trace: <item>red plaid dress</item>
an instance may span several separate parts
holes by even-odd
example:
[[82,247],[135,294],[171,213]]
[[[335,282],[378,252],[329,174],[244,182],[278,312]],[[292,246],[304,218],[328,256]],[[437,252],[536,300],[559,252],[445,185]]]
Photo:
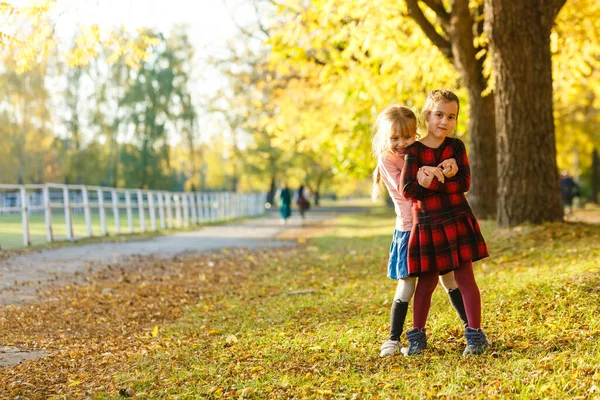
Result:
[[[404,197],[416,200],[413,204],[413,223],[408,246],[408,276],[417,276],[421,273],[436,271],[443,274],[458,268],[461,263],[468,261],[476,261],[488,256],[488,250],[478,224],[467,201],[465,194],[470,188],[470,168],[464,144],[461,140],[447,137],[437,149],[430,148],[417,141],[406,149],[405,164],[401,176],[401,185]],[[437,166],[440,162],[453,157],[458,165],[458,172],[453,178],[447,178],[443,184],[436,177],[429,188],[423,188],[417,181],[417,171],[422,166]]]

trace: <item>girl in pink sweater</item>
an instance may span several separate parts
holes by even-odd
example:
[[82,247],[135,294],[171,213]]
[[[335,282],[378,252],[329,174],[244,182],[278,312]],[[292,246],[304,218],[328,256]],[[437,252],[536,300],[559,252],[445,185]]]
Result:
[[[415,115],[408,107],[393,105],[384,110],[377,119],[375,133],[372,139],[373,153],[378,162],[372,177],[374,181],[372,195],[374,200],[378,198],[380,182],[383,181],[393,202],[396,214],[396,225],[389,254],[387,277],[398,281],[390,315],[390,336],[381,347],[380,357],[390,356],[401,349],[400,340],[409,302],[415,291],[417,277],[408,276],[407,259],[408,241],[413,222],[413,201],[404,198],[401,193],[400,180],[406,148],[417,140],[417,120]],[[440,276],[440,280],[446,291],[464,326],[468,324],[462,296],[454,279],[453,272]],[[455,175],[458,170],[456,163],[452,158],[437,167],[425,167],[428,174],[433,174],[441,181]],[[424,307],[422,303],[428,299],[415,298],[412,314],[419,314]],[[415,328],[407,333],[409,340]]]

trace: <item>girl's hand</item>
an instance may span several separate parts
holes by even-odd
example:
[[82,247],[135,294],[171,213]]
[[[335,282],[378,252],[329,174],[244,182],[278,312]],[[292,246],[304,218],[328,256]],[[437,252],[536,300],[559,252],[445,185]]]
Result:
[[420,185],[425,188],[429,188],[429,187],[435,176],[434,174],[422,168],[420,168],[417,173],[417,180]]
[[441,168],[429,166],[423,166],[419,169],[428,172],[428,174],[433,174],[433,176],[437,177],[440,182],[444,183],[445,181],[445,177],[443,172]]
[[438,166],[442,171],[444,176],[448,178],[455,176],[458,171],[458,167],[455,159],[454,158],[450,158],[441,162]]

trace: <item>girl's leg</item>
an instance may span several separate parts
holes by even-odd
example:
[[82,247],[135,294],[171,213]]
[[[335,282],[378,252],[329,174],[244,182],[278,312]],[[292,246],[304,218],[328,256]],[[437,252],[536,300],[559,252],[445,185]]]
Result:
[[468,261],[460,265],[454,272],[456,282],[462,294],[463,299],[468,320],[468,328],[479,329],[481,324],[481,296],[473,274],[472,262]]
[[468,320],[466,312],[462,294],[455,281],[454,273],[452,272],[440,276],[440,282],[448,294],[450,300],[457,314],[461,320],[464,328],[468,328]]
[[391,307],[390,318],[390,335],[388,340],[382,344],[381,348],[380,357],[390,356],[400,350],[400,345],[399,340],[403,330],[404,324],[408,309],[408,304],[414,293],[416,284],[416,278],[399,279],[393,302]]
[[424,273],[420,275],[418,281],[414,297],[413,314],[414,321],[413,322],[413,327],[422,330],[425,326],[431,303],[431,298],[438,281],[438,272],[431,272],[429,273]]
[[399,279],[393,302],[391,307],[390,320],[390,335],[389,340],[398,341],[402,333],[404,324],[408,309],[408,304],[414,293],[416,284],[416,278],[412,277],[412,278]]

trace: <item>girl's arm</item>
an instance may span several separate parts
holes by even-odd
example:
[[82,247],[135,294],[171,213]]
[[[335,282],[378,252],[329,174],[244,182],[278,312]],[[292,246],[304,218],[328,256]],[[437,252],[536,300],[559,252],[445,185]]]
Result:
[[418,159],[417,155],[418,150],[415,146],[409,146],[406,151],[405,163],[402,169],[400,180],[401,194],[408,199],[422,199],[423,195],[423,187],[417,182],[417,174],[419,170]]
[[401,172],[401,168],[393,162],[390,158],[384,154],[379,157],[378,167],[382,178],[387,187],[392,189],[399,194],[401,194],[400,179]]
[[434,179],[431,184],[427,189],[438,192],[446,193],[448,194],[463,193],[468,191],[470,187],[470,167],[465,147],[462,141],[457,138],[454,145],[454,157],[459,170],[454,177],[446,179],[444,183]]

